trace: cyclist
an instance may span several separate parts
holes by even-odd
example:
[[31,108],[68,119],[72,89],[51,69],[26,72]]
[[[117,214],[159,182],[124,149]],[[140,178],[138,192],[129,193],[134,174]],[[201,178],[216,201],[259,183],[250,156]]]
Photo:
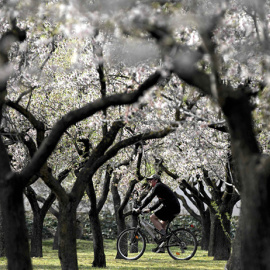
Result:
[[[180,204],[176,196],[172,190],[168,186],[161,182],[160,175],[155,174],[147,178],[146,178],[152,187],[152,191],[146,198],[142,204],[139,208],[134,211],[139,212],[151,202],[156,195],[158,198],[158,202],[148,209],[144,209],[144,212],[149,212],[154,210],[158,208],[162,203],[163,207],[158,210],[151,215],[150,218],[155,227],[162,235],[161,242],[166,240],[166,227],[169,221],[171,221],[176,216],[180,213]],[[152,250],[154,252],[165,252],[158,247]]]

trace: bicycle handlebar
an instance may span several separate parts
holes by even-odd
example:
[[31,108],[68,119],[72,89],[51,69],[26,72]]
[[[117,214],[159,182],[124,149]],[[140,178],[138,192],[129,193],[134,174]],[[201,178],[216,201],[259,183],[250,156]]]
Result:
[[136,215],[140,215],[141,213],[141,215],[149,213],[150,212],[143,210],[138,211],[140,212],[135,211],[138,209],[133,208],[132,213]]

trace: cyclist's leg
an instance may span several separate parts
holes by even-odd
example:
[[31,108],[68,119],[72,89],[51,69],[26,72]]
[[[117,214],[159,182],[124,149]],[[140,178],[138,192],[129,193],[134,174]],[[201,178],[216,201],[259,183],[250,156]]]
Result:
[[153,214],[150,218],[156,228],[160,231],[162,230],[162,234],[166,235],[166,228],[168,224],[175,216],[175,211],[164,206]]
[[160,230],[164,229],[164,226],[163,221],[158,218],[155,214],[155,213],[151,215],[150,218],[150,219],[154,225],[157,230],[162,231]]
[[[165,231],[164,226],[166,227],[166,221],[159,220],[159,218],[154,214],[153,213],[150,217],[150,218],[152,222],[156,228],[160,233],[163,236],[157,241],[162,241],[162,238],[165,237],[166,233],[166,229]],[[165,252],[165,248],[164,247],[160,247],[160,243],[158,242],[156,243],[158,243],[157,247],[152,249],[152,252],[159,253],[163,253]]]
[[170,209],[169,209],[165,206],[163,206],[163,207],[155,212],[150,218],[154,225],[159,231],[163,229],[166,229],[166,226],[170,217]]
[[170,222],[168,220],[166,221],[161,220],[160,222],[162,226],[163,229],[166,230],[167,224]]
[[160,243],[158,241],[158,244],[156,248],[152,249],[152,252],[160,253],[164,253],[165,251],[166,250],[162,247],[160,247],[161,242],[163,237],[165,238],[166,232],[166,228],[165,230],[167,223],[166,219],[165,222],[162,218],[166,212],[165,209],[162,208],[150,216],[150,218],[155,227],[160,233],[162,235],[163,235],[161,239],[159,239]]

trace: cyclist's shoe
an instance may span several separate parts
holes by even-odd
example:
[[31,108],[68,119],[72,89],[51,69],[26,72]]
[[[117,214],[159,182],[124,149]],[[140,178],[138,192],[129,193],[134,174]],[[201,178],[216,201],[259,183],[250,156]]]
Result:
[[159,247],[158,245],[157,247],[152,249],[152,253],[153,251],[154,253],[158,251]]
[[165,253],[165,249],[166,248],[162,247],[157,246],[156,248],[152,249],[152,252],[157,253]]
[[160,248],[155,252],[158,253],[165,253],[165,249],[166,248],[162,247]]
[[185,243],[186,242],[181,242],[181,249],[185,250],[186,248],[187,250],[187,247]]
[[160,244],[163,242],[165,242],[167,239],[167,235],[163,235],[165,236],[161,236],[161,238],[157,240],[157,243]]

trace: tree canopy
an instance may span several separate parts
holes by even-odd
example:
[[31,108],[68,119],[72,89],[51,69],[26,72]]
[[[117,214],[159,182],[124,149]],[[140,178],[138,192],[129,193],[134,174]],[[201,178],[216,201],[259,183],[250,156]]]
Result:
[[[1,133],[0,151],[1,167],[0,179],[3,186],[1,203],[7,222],[13,222],[7,210],[15,207],[8,204],[7,188],[14,196],[40,177],[52,189],[63,206],[66,202],[66,198],[81,199],[86,182],[93,183],[97,192],[99,177],[96,170],[104,170],[109,163],[116,171],[125,175],[120,190],[124,194],[130,180],[137,176],[134,162],[134,170],[125,171],[125,167],[115,166],[130,157],[137,142],[142,143],[144,176],[153,172],[156,159],[163,160],[173,173],[186,179],[201,172],[201,168],[206,169],[211,177],[223,182],[227,174],[227,154],[231,153],[236,166],[237,176],[232,181],[242,200],[242,219],[245,224],[251,217],[250,226],[242,227],[242,244],[247,255],[251,254],[257,231],[264,231],[258,222],[262,217],[268,225],[270,219],[259,206],[268,204],[269,198],[267,187],[268,173],[269,109],[269,32],[269,1],[230,0],[212,1],[193,0],[189,1],[126,1],[122,0],[106,1],[30,1],[0,1],[0,63],[1,75],[0,79]],[[243,258],[242,264],[247,270],[268,264],[260,261],[260,251],[269,249],[258,242],[252,264],[248,255]],[[63,171],[73,175],[63,185],[56,181]],[[254,199],[258,203],[251,206],[250,197]],[[259,236],[268,239],[267,231]],[[176,188],[180,182],[175,181],[172,185]]]

